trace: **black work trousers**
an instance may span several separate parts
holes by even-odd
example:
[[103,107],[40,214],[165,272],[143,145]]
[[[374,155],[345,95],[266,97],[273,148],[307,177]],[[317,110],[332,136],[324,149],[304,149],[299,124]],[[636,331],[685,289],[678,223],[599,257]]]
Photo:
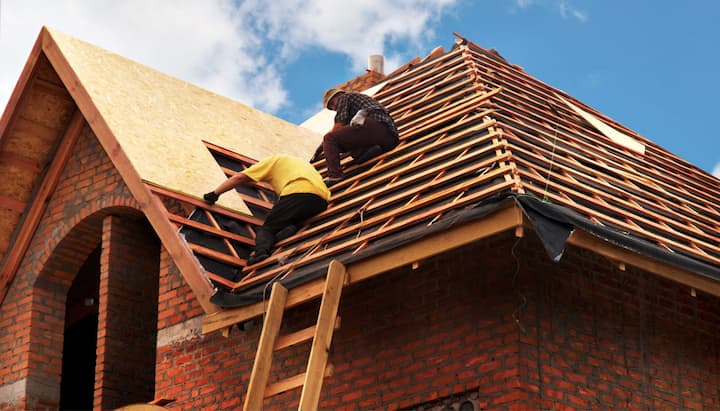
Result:
[[323,211],[327,208],[327,201],[318,195],[307,193],[295,193],[279,197],[275,204],[267,216],[262,226],[256,230],[255,249],[256,254],[266,253],[270,253],[276,241],[275,235],[284,228],[293,225],[299,228],[302,223]]

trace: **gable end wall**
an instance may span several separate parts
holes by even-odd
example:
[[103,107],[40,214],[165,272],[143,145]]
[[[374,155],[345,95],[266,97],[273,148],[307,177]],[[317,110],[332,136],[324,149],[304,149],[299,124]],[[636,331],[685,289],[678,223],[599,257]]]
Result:
[[[60,393],[59,386],[61,373],[64,318],[67,292],[78,270],[91,252],[102,243],[103,222],[108,216],[137,220],[141,225],[143,220],[139,207],[91,130],[86,124],[67,164],[60,177],[56,190],[51,197],[41,221],[0,309],[0,410],[57,409]],[[132,245],[133,240],[126,235],[122,239]],[[153,242],[156,254],[158,249],[157,243]]]

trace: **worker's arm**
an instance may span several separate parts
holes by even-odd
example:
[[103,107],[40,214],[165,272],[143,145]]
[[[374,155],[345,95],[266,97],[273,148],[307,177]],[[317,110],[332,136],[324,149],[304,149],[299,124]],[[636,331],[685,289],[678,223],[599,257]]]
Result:
[[220,195],[234,188],[239,185],[244,184],[250,181],[250,178],[241,172],[238,172],[233,175],[217,186],[213,191],[206,193],[203,197],[206,202],[213,204],[216,202]]
[[[317,148],[310,160],[311,163],[320,160],[321,156],[323,153],[323,147],[322,142]],[[340,122],[336,122],[331,129],[331,130],[327,132],[329,133],[336,131],[346,125]]]

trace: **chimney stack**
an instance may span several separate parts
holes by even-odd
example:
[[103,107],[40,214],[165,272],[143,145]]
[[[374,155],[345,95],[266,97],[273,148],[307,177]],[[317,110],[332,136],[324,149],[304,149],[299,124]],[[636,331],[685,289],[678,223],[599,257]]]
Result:
[[384,76],[384,59],[383,55],[377,54],[368,56],[368,70],[376,72]]

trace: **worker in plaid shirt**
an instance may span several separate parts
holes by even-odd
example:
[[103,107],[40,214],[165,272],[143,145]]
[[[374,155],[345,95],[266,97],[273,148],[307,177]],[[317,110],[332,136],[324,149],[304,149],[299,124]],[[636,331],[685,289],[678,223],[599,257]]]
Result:
[[349,153],[358,164],[396,147],[399,141],[397,128],[392,118],[386,109],[376,100],[365,94],[354,92],[348,92],[332,87],[323,94],[323,106],[336,112],[333,128],[323,137],[322,145],[318,148],[312,161],[318,160],[321,153],[325,154],[328,170],[328,175],[325,181],[328,186],[341,181],[344,177],[340,164],[340,153]]

